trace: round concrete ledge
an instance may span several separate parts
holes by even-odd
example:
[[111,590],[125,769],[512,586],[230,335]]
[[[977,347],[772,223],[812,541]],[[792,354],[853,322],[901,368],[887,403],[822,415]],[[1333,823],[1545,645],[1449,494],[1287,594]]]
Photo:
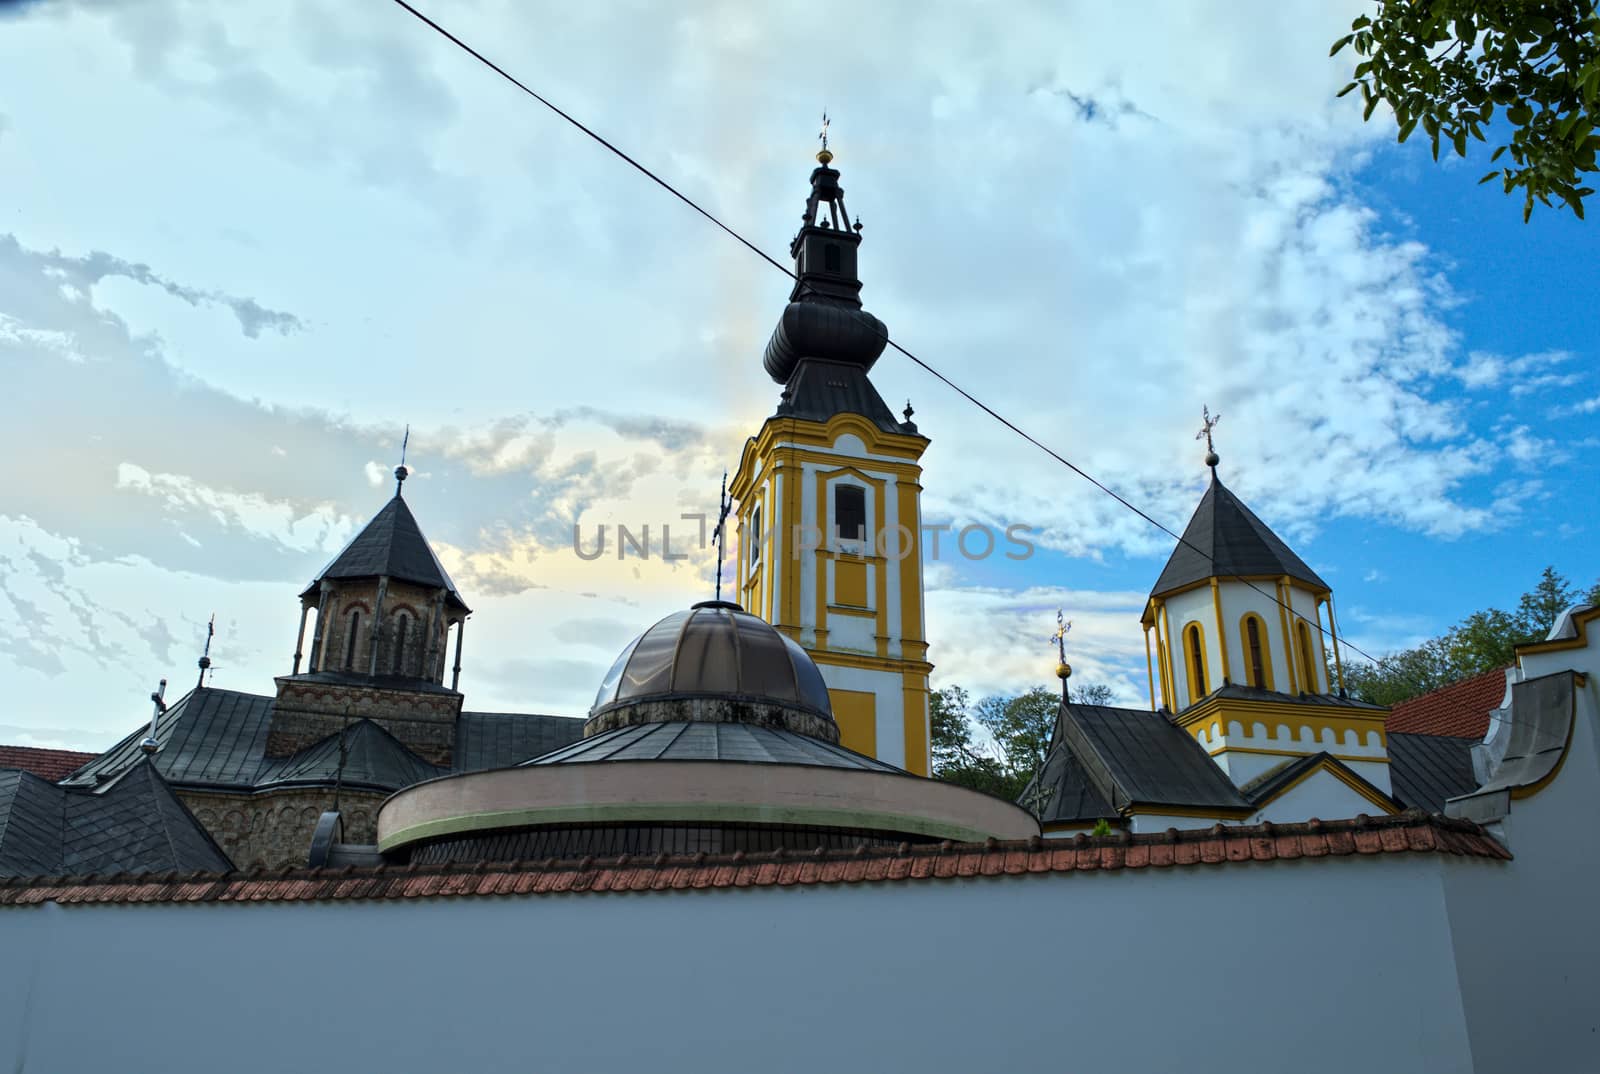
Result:
[[377,820],[378,847],[385,853],[440,836],[511,829],[626,822],[723,823],[790,825],[907,833],[962,842],[1026,838],[1040,833],[1036,818],[1016,805],[963,787],[910,775],[797,765],[711,761],[609,761],[583,764],[518,767],[442,778],[414,785],[388,798]]

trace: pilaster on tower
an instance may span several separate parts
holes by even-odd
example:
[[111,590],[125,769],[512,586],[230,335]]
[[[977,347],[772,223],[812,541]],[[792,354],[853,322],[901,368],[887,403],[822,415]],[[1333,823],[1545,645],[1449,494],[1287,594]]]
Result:
[[747,443],[730,490],[737,501],[739,543],[735,579],[740,602],[808,649],[828,685],[844,745],[926,776],[931,768],[928,716],[928,672],[921,561],[920,459],[929,442],[909,419],[898,421],[867,376],[889,339],[884,324],[861,308],[858,264],[862,225],[849,217],[831,153],[824,149],[813,172],[801,227],[790,246],[797,280],[764,352],[763,367],[782,389],[777,409]]

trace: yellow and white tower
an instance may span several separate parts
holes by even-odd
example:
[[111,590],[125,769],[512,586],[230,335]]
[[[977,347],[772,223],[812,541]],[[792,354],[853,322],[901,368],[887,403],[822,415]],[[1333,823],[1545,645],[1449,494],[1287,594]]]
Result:
[[1149,597],[1142,619],[1150,661],[1151,701],[1198,740],[1237,785],[1244,786],[1292,760],[1325,753],[1386,794],[1390,788],[1383,708],[1348,698],[1343,691],[1331,587],[1217,478],[1218,455],[1209,448],[1210,414],[1206,426],[1211,483]]
[[741,603],[802,645],[813,656],[829,688],[843,745],[917,773],[929,775],[928,672],[921,559],[920,459],[929,442],[909,419],[897,420],[867,376],[887,342],[887,329],[860,306],[857,262],[861,225],[852,225],[825,145],[814,170],[802,226],[791,246],[797,283],[763,356],[765,369],[783,388],[778,408],[746,446],[730,491],[738,503],[737,590]]

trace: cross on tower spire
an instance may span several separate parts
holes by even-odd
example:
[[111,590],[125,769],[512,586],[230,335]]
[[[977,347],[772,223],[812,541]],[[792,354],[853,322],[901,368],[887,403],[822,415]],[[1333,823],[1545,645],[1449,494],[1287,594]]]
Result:
[[1203,427],[1195,436],[1196,440],[1204,439],[1207,445],[1207,453],[1205,457],[1205,464],[1212,469],[1214,476],[1215,470],[1220,461],[1220,457],[1214,450],[1212,429],[1220,422],[1221,414],[1211,415],[1208,406],[1203,405]]
[[1050,635],[1050,639],[1056,643],[1058,651],[1058,662],[1055,674],[1062,680],[1063,702],[1069,701],[1068,682],[1072,670],[1070,664],[1066,661],[1064,649],[1065,638],[1072,628],[1072,622],[1064,619],[1063,611],[1058,608],[1056,616],[1057,629]]
[[821,164],[826,165],[830,162],[833,156],[828,147],[829,128],[831,121],[825,109],[822,115],[821,126],[818,136],[821,146],[816,158]]
[[209,651],[214,634],[215,613],[212,613],[208,625],[208,631],[202,654],[198,661],[199,675],[196,688],[204,687],[206,674],[212,668],[212,662],[209,656]]
[[715,600],[721,601],[722,566],[725,553],[725,543],[726,519],[730,511],[732,502],[727,492],[727,471],[725,470],[719,495],[719,512],[713,539],[716,550],[716,579]]

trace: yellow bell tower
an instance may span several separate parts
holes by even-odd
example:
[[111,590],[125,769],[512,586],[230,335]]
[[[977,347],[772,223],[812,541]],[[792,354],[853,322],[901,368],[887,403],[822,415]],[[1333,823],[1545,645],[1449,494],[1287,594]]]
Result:
[[911,421],[911,407],[897,420],[866,375],[888,341],[885,326],[861,307],[856,263],[862,225],[849,222],[831,153],[823,146],[801,228],[791,245],[797,283],[763,356],[765,369],[783,388],[778,408],[745,447],[730,492],[736,500],[739,544],[735,576],[740,602],[802,645],[815,659],[828,686],[844,746],[923,775],[929,774],[928,673],[921,560],[920,459],[929,442]]

